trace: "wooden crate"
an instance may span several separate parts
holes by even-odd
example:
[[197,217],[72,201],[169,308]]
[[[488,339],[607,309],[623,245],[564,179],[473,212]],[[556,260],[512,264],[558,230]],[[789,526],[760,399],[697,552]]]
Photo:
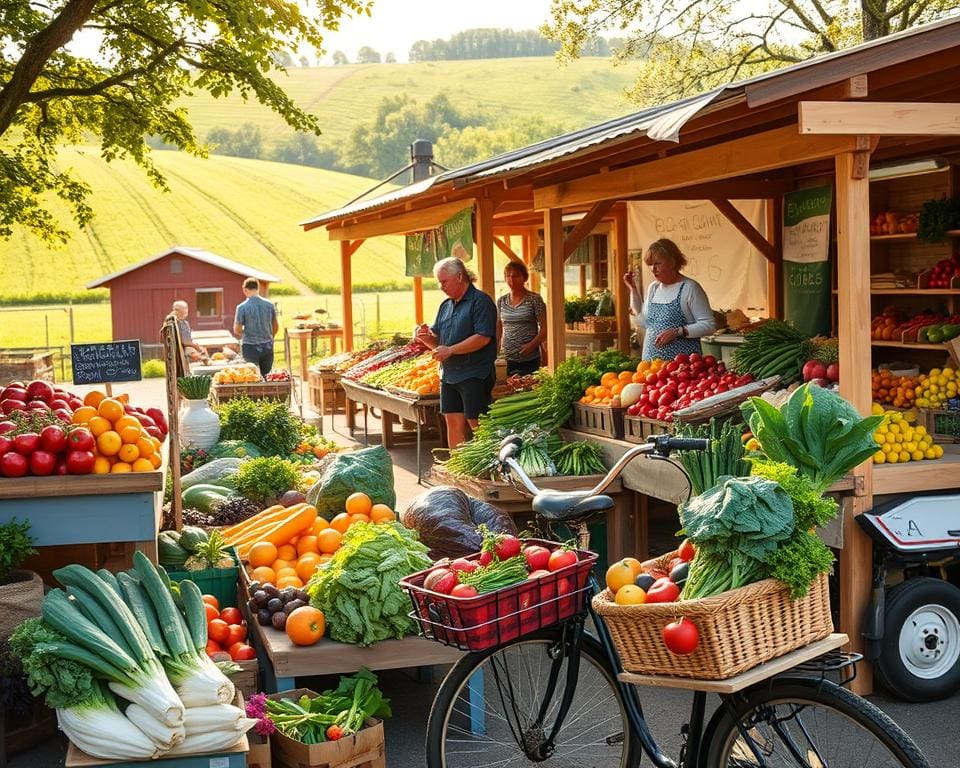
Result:
[[248,696],[261,690],[259,675],[260,670],[257,658],[249,660],[234,662],[240,669],[229,676],[229,678],[239,693],[243,694],[244,700]]
[[346,396],[344,390],[339,385],[340,374],[332,371],[316,371],[310,370],[308,374],[308,382],[310,402],[311,406],[319,412],[321,405],[321,394],[322,392],[323,415],[333,415],[345,413]]
[[255,400],[264,399],[272,399],[289,402],[291,387],[291,381],[263,381],[259,382],[229,384],[223,383],[214,383],[211,388],[211,393],[214,403],[227,401],[242,396]]
[[622,438],[624,433],[624,408],[615,408],[611,406],[604,406],[588,405],[576,402],[573,405],[573,412],[570,422],[570,428],[575,431],[618,439]]
[[35,379],[41,379],[54,382],[54,352],[20,352],[8,351],[0,354],[0,382],[4,385],[10,381],[19,380],[26,382]]
[[924,426],[929,434],[933,436],[935,442],[939,444],[960,442],[960,410],[927,409],[917,408],[917,424]]
[[668,422],[656,420],[638,416],[625,415],[623,419],[624,425],[623,439],[629,442],[636,443],[645,443],[648,437],[658,434],[665,434],[672,431],[672,424]]

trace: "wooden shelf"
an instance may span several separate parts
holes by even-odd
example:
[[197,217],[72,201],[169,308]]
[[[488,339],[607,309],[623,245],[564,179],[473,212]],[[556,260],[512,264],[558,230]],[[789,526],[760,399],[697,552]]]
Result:
[[872,340],[870,346],[879,347],[900,348],[918,350],[930,350],[947,352],[942,343],[922,343],[895,341],[879,340]]
[[891,289],[871,289],[871,295],[960,295],[960,289],[954,288],[895,288]]
[[939,459],[886,465],[873,465],[873,494],[878,495],[927,492],[938,490],[957,489],[957,479],[960,475],[960,444],[945,444],[944,455]]
[[[917,239],[917,233],[899,233],[895,234],[870,236],[870,242],[886,242],[909,241]],[[944,234],[948,237],[960,237],[960,230],[949,230]]]

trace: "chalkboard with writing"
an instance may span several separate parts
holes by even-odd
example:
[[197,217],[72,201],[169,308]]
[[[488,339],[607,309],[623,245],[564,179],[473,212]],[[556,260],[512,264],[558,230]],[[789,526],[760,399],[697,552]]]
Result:
[[140,341],[136,339],[121,341],[71,345],[73,383],[77,385],[116,382],[138,381],[142,379]]

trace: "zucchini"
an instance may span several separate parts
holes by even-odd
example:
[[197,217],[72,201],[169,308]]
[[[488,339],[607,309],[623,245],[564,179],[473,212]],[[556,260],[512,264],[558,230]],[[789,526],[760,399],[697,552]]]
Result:
[[137,550],[134,554],[134,567],[146,592],[155,608],[161,631],[172,656],[176,657],[191,652],[188,644],[184,625],[169,588],[169,581],[165,581],[166,574],[161,575],[143,552]]
[[77,586],[68,586],[67,591],[68,595],[72,597],[76,606],[86,618],[99,627],[107,634],[116,640],[119,646],[132,657],[135,656],[116,623],[88,592]]
[[179,543],[164,535],[166,532],[162,532],[158,537],[158,560],[161,565],[178,569],[182,568],[184,563],[190,554],[187,550],[182,547]]
[[[200,528],[192,526],[184,526],[181,531],[179,543],[180,548],[190,554],[195,553],[200,546],[208,541],[209,537],[206,531]],[[190,505],[185,503],[185,507]]]
[[[214,510],[214,506],[238,495],[233,491],[224,487],[207,484],[198,484],[182,490],[182,499],[184,507],[194,508],[205,514],[211,514]],[[181,534],[181,544],[183,539]]]
[[192,580],[186,579],[179,583],[180,591],[186,622],[194,647],[200,652],[204,652],[208,641],[206,612],[199,587]]

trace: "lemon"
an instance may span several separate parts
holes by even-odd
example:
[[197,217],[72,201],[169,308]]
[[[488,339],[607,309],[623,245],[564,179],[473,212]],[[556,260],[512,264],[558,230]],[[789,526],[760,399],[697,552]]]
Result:
[[891,452],[887,454],[886,459],[886,463],[897,463],[899,460],[899,454],[891,451]]
[[885,454],[889,454],[894,450],[894,446],[892,444],[884,443],[881,447],[881,451]]
[[944,452],[943,447],[939,445],[935,445],[931,447],[935,454],[935,458],[941,458]]
[[900,462],[909,462],[911,458],[910,454],[908,452],[901,450],[898,457]]
[[876,452],[873,456],[873,462],[877,464],[882,464],[886,462],[886,454],[882,450]]

